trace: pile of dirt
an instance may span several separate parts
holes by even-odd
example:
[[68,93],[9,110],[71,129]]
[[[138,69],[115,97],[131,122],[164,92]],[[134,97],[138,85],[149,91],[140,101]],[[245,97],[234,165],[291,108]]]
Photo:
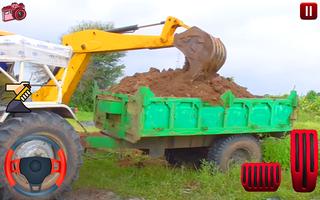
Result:
[[196,97],[208,102],[212,104],[219,104],[221,95],[228,90],[230,90],[234,93],[236,97],[245,98],[249,98],[254,97],[246,88],[234,83],[232,79],[223,77],[216,73],[209,76],[203,77],[198,77],[194,79],[191,74],[184,69],[178,69],[172,70],[172,69],[160,71],[155,68],[150,68],[149,72],[141,73],[137,73],[132,76],[129,76],[122,79],[119,84],[115,85],[108,89],[110,91],[114,93],[134,94],[141,86],[147,86],[154,92],[156,96],[163,97]]

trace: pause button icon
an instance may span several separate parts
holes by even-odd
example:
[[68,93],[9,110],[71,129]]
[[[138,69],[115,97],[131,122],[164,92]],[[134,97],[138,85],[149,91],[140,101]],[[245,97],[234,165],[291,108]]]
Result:
[[300,18],[304,20],[312,20],[317,19],[317,3],[307,2],[303,3],[301,3],[300,6]]

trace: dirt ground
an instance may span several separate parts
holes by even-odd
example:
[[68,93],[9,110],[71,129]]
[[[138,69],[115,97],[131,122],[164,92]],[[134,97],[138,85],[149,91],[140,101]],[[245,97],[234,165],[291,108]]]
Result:
[[147,86],[154,92],[156,96],[163,97],[197,97],[203,100],[215,105],[220,103],[220,96],[229,89],[234,93],[236,97],[247,98],[255,97],[251,93],[247,91],[247,88],[241,86],[235,83],[232,79],[221,76],[217,73],[214,73],[206,77],[194,77],[184,69],[178,69],[172,70],[172,69],[160,71],[155,68],[150,68],[149,72],[141,73],[137,73],[132,76],[129,76],[122,79],[119,84],[115,85],[108,89],[110,91],[114,93],[134,94],[140,86]]
[[66,200],[145,200],[142,198],[122,198],[112,192],[107,190],[89,189],[82,189],[80,190],[75,190],[66,194],[65,199]]

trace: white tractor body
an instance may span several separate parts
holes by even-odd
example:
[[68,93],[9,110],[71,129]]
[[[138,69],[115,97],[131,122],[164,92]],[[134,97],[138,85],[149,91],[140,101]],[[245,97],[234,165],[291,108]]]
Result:
[[[46,86],[47,87],[56,87],[58,91],[58,97],[56,101],[48,102],[41,102],[33,101],[30,97],[24,104],[30,109],[43,109],[53,111],[68,117],[75,118],[74,114],[70,108],[66,105],[62,104],[62,93],[61,89],[66,76],[68,64],[72,55],[72,51],[71,47],[56,44],[33,39],[18,35],[0,36],[0,123],[4,121],[10,114],[5,112],[7,104],[15,97],[15,93],[5,91],[5,84],[10,83],[19,83],[23,81],[31,82],[30,83],[33,92],[37,91],[49,81],[53,79],[54,85]],[[55,78],[55,74],[59,68],[65,68],[63,77],[60,81]]]

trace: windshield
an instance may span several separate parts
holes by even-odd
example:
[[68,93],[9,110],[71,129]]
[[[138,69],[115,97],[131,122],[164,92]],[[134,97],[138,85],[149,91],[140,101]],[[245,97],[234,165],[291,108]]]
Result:
[[[40,88],[41,86],[46,84],[50,79],[49,75],[48,75],[43,67],[43,65],[31,63],[25,63],[25,69],[23,75],[23,80],[30,82],[31,87],[32,85],[31,91],[34,92]],[[52,66],[50,70],[52,71],[53,67]]]
[[[32,92],[36,91],[37,90],[43,85],[44,85],[50,80],[50,76],[46,73],[46,71],[43,66],[44,65],[34,63],[24,62],[24,68],[22,72],[20,69],[21,63],[19,62],[0,62],[0,68],[1,68],[9,74],[16,82],[21,82],[18,80],[25,81],[29,81],[32,86]],[[49,65],[49,69],[53,72],[55,68],[56,67],[50,66]]]

